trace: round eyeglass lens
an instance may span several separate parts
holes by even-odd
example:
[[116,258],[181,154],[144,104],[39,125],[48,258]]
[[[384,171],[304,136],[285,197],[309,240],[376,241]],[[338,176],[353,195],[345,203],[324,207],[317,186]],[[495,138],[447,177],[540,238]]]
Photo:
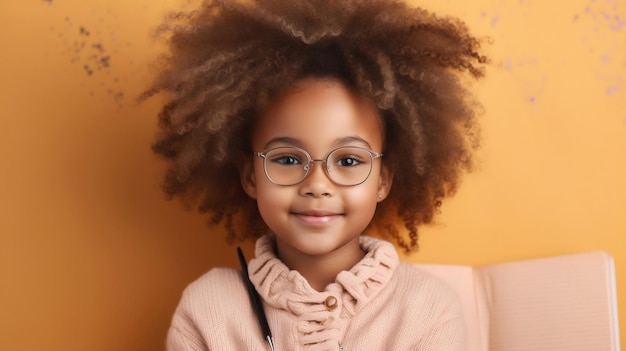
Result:
[[270,150],[266,154],[264,160],[265,171],[269,180],[280,185],[291,185],[296,184],[305,178],[308,172],[310,158],[303,150],[291,147],[282,147]]
[[327,157],[327,170],[330,177],[334,182],[343,185],[357,185],[362,183],[370,176],[372,165],[372,155],[368,150],[356,147],[344,147],[335,150]]

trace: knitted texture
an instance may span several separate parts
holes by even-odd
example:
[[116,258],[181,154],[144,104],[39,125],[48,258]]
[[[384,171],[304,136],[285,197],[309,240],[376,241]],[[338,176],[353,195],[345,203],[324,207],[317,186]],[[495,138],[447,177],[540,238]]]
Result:
[[[465,335],[463,320],[457,296],[443,283],[412,265],[400,263],[393,244],[362,235],[360,242],[366,256],[350,270],[339,273],[335,282],[328,285],[324,291],[318,292],[309,285],[305,278],[296,271],[291,271],[275,256],[272,236],[264,236],[257,240],[255,257],[249,264],[250,277],[262,298],[277,350],[282,351],[292,350],[313,351],[338,350],[341,344],[345,350],[436,350],[447,351],[464,349]],[[174,315],[167,342],[168,351],[191,350],[268,350],[253,310],[240,272],[232,269],[217,268],[210,271],[187,288]]]

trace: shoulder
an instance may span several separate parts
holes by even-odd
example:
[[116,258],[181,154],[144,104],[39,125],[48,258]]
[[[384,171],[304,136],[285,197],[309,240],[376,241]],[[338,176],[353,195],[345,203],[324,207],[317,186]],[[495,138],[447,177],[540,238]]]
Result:
[[372,310],[376,315],[373,319],[385,324],[384,328],[394,331],[389,333],[389,342],[394,346],[388,349],[401,350],[463,350],[464,341],[466,332],[460,300],[455,291],[442,280],[423,270],[417,265],[405,263],[400,263],[396,268],[394,275],[386,291],[387,295],[380,299],[381,305],[381,310]]
[[255,319],[241,271],[225,268],[214,268],[187,286],[184,292],[172,319],[167,340],[169,350],[183,350],[240,349],[230,347],[237,344],[237,339],[228,338],[231,330],[255,330]]
[[415,287],[420,287],[427,289],[447,290],[452,291],[451,287],[441,279],[421,268],[416,264],[402,262],[398,266],[396,272],[396,276],[403,281],[404,284]]
[[402,263],[396,268],[396,291],[403,295],[403,300],[410,304],[415,304],[432,309],[451,312],[455,314],[460,312],[460,299],[456,291],[441,279],[419,268],[416,264]]
[[236,319],[240,316],[248,316],[250,308],[249,304],[243,303],[249,301],[247,290],[240,271],[227,268],[214,268],[187,286],[182,295],[175,313],[172,327],[179,328],[185,325],[199,325],[215,327],[213,324]]
[[[422,350],[459,350],[464,349],[463,345],[466,335],[466,328],[461,299],[456,290],[439,278],[423,270],[415,264],[401,263],[397,270],[398,283],[396,291],[402,291],[401,296],[397,296],[397,301],[401,301],[402,308],[413,316],[415,324],[424,326],[422,336],[416,349]],[[442,347],[436,347],[432,345],[442,345]]]
[[221,285],[243,285],[242,275],[241,271],[230,268],[213,268],[188,285],[185,291],[188,292],[210,288],[216,288]]
[[247,297],[246,292],[246,288],[242,276],[241,271],[229,268],[213,268],[190,284],[185,289],[180,303],[192,303],[196,302],[205,304],[208,302],[221,303],[230,301],[234,298],[238,298],[242,296]]

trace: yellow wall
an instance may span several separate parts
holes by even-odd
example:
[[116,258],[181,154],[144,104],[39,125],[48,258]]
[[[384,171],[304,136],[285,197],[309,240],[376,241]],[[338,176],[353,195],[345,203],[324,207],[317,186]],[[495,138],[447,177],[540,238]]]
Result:
[[[6,350],[161,350],[169,319],[184,286],[214,265],[235,266],[234,248],[211,236],[201,217],[183,211],[177,202],[165,202],[158,188],[162,165],[148,150],[154,131],[158,98],[138,106],[133,99],[150,79],[148,65],[159,48],[149,35],[175,1],[123,0],[0,2],[0,119],[0,344]],[[478,34],[494,40],[488,49],[494,61],[487,80],[476,87],[485,107],[480,169],[468,176],[458,196],[446,203],[436,225],[422,230],[421,251],[406,260],[474,265],[592,250],[606,250],[615,256],[623,336],[626,332],[626,160],[626,6],[625,0],[548,2],[515,0],[440,1],[431,8],[464,17]]]

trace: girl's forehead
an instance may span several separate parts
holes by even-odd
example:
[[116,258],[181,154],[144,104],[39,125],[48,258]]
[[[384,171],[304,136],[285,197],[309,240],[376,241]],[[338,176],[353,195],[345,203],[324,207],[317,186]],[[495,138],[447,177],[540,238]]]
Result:
[[365,100],[357,97],[339,82],[331,80],[315,80],[309,79],[298,83],[291,89],[271,103],[259,119],[253,134],[253,145],[255,149],[265,149],[276,140],[291,140],[303,147],[326,149],[342,141],[362,139],[376,151],[381,151],[382,147],[383,134],[379,117],[375,108]]

